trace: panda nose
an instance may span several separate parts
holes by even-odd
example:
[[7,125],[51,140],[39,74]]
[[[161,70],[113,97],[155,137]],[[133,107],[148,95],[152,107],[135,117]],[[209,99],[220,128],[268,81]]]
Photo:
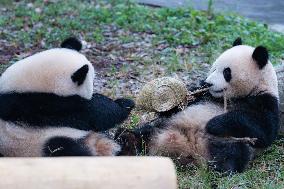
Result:
[[213,86],[213,84],[211,83],[207,83],[209,82],[204,81],[201,86],[205,88]]

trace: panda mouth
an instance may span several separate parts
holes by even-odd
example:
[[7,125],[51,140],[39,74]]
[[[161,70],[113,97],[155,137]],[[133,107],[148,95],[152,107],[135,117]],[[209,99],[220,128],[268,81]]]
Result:
[[211,89],[210,92],[213,96],[223,96],[227,89],[228,88],[222,88],[224,89],[216,90]]
[[220,90],[213,90],[214,93],[223,93],[224,91],[224,89]]

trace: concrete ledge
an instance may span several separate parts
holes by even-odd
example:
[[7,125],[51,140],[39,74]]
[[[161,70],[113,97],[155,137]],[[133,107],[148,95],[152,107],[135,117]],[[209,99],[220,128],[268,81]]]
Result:
[[0,188],[11,189],[95,189],[177,189],[177,180],[173,163],[169,158],[151,157],[71,157],[69,158],[0,158],[0,176],[1,180],[0,184]]

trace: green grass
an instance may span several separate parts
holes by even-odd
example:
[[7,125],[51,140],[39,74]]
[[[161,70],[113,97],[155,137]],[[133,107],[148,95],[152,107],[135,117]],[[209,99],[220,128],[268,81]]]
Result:
[[[0,37],[7,39],[11,42],[16,42],[22,44],[26,47],[30,47],[37,44],[43,39],[46,43],[46,49],[70,35],[80,35],[89,41],[95,41],[99,43],[104,40],[103,31],[103,26],[113,24],[120,28],[134,32],[143,32],[155,34],[155,41],[159,42],[164,40],[172,47],[180,45],[192,47],[196,47],[198,53],[202,53],[208,58],[206,62],[211,62],[215,57],[219,53],[230,46],[233,40],[237,37],[242,37],[246,44],[255,46],[261,44],[265,46],[270,50],[272,59],[274,63],[278,62],[279,58],[283,58],[284,40],[283,35],[269,30],[265,24],[255,22],[233,14],[215,14],[189,9],[154,9],[143,6],[139,6],[128,1],[112,1],[110,6],[108,2],[99,1],[99,7],[88,1],[79,2],[74,0],[64,1],[61,0],[56,3],[43,3],[38,0],[34,2],[32,7],[27,6],[27,1],[22,1],[14,6],[9,6],[9,12],[1,12],[0,19]],[[120,39],[128,41],[132,38],[125,36]],[[35,8],[39,8],[40,12],[35,11]]]
[[[34,0],[32,5],[28,7],[28,1],[21,1],[17,4],[10,1],[0,1],[0,7],[5,7],[6,11],[0,11],[0,39],[5,40],[7,44],[0,44],[16,46],[24,52],[31,50],[39,50],[58,46],[63,39],[71,35],[78,36],[87,41],[103,46],[114,38],[108,36],[109,27],[124,31],[115,38],[120,44],[143,41],[145,36],[150,37],[152,46],[148,49],[143,49],[151,56],[147,59],[142,57],[133,57],[131,62],[120,67],[111,64],[106,75],[117,76],[120,71],[126,76],[127,69],[135,68],[134,73],[142,75],[146,69],[153,69],[154,76],[159,76],[157,67],[165,67],[168,73],[177,72],[190,73],[192,67],[196,68],[201,63],[212,63],[221,52],[230,47],[235,38],[242,37],[244,43],[252,46],[263,45],[269,49],[272,61],[275,65],[284,59],[284,38],[283,34],[270,31],[267,25],[249,20],[234,14],[214,14],[212,4],[207,11],[198,11],[190,9],[169,9],[165,8],[155,9],[137,5],[129,1],[114,0],[110,1],[101,1],[94,3],[90,1],[60,0],[56,3]],[[193,166],[185,168],[177,167],[180,188],[210,188],[214,186],[221,188],[284,188],[284,146],[283,141],[278,141],[261,156],[254,161],[246,172],[224,177],[207,169],[206,166],[197,167]],[[116,96],[119,85],[118,80],[109,80],[107,85],[111,96]],[[140,117],[134,113],[126,127],[134,127],[139,121]],[[112,53],[117,56],[128,56],[127,52],[114,50],[105,55]],[[154,50],[162,43],[168,47],[158,52]],[[187,53],[181,53],[176,49],[187,49]],[[14,57],[8,61],[15,61]],[[154,64],[156,67],[147,67]]]

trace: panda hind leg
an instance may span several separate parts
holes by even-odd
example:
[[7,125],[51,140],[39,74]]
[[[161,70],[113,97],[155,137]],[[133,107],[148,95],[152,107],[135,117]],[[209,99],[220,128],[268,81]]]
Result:
[[181,166],[187,166],[195,163],[196,161],[195,157],[193,156],[195,155],[191,148],[190,142],[188,141],[188,137],[178,130],[176,129],[162,129],[154,136],[153,136],[149,146],[149,155],[160,156],[166,156],[172,158],[175,162],[176,163]]
[[240,141],[236,141],[220,139],[216,139],[210,140],[208,148],[210,153],[211,159],[209,162],[209,167],[219,172],[228,173],[241,172],[245,171],[244,170],[248,165],[253,156],[253,151],[252,147],[248,144],[244,142]]
[[91,132],[83,139],[84,144],[90,151],[93,156],[113,156],[118,155],[118,154],[121,150],[121,149],[120,145],[116,143],[116,141],[112,139],[101,133]]
[[86,148],[81,139],[77,140],[67,137],[54,137],[50,139],[49,139],[44,146],[43,151],[43,156],[51,157],[66,156],[90,156],[92,155],[90,151]]

